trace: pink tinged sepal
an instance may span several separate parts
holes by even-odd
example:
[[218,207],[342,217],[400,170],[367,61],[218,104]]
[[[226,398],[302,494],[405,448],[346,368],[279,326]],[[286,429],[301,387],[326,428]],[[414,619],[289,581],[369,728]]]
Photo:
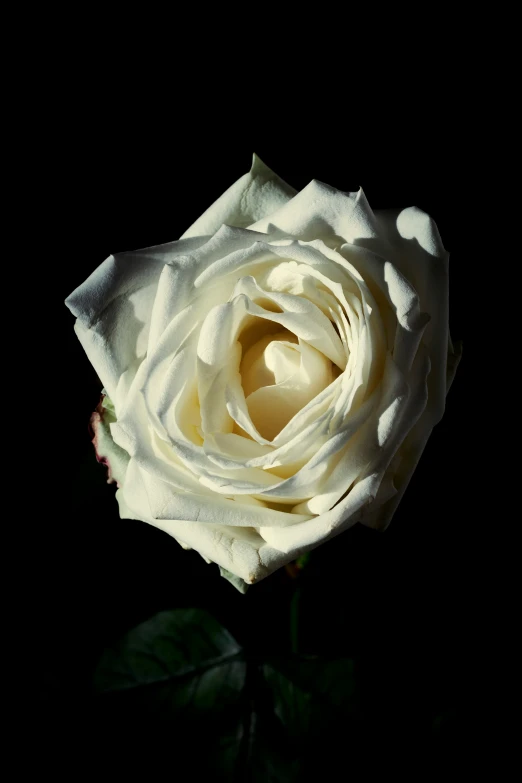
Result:
[[116,421],[113,403],[106,394],[102,393],[99,403],[90,418],[89,427],[97,461],[107,467],[107,484],[115,483],[120,489],[124,480],[127,467],[130,458],[126,451],[115,443],[111,434],[110,425]]

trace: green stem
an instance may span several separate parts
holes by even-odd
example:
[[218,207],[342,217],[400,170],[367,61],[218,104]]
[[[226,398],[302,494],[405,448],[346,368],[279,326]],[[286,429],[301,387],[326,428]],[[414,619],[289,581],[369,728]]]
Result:
[[298,653],[298,628],[299,612],[300,588],[296,587],[291,600],[290,607],[290,626],[291,648],[293,653]]

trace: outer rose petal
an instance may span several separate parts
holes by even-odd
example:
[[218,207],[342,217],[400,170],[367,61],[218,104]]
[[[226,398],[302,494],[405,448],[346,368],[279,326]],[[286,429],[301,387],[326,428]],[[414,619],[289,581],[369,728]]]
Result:
[[363,237],[379,239],[380,233],[375,216],[369,206],[363,191],[345,193],[317,180],[313,180],[290,201],[281,207],[278,211],[266,216],[249,226],[251,230],[278,236],[288,236],[307,241],[321,239],[331,248],[347,242],[354,242]]
[[254,154],[251,170],[240,178],[217,199],[185,232],[181,238],[213,234],[224,224],[236,227],[245,227],[277,210],[295,196],[296,191],[279,177]]
[[410,207],[402,210],[382,211],[377,214],[382,236],[388,238],[388,258],[410,282],[416,289],[424,311],[431,316],[423,336],[423,341],[429,351],[432,367],[428,382],[428,402],[425,417],[433,427],[440,420],[444,412],[447,389],[448,347],[450,341],[449,326],[449,254],[444,248],[435,221],[426,213],[416,207]]
[[142,520],[170,534],[185,548],[194,548],[206,559],[214,561],[227,570],[239,576],[249,584],[256,582],[281,567],[291,559],[285,553],[277,551],[268,545],[253,528],[233,528],[223,525],[171,520],[159,520],[152,517],[149,498],[145,483],[150,478],[140,469],[135,460],[131,459],[128,467],[125,484],[116,494],[119,505],[121,518]]
[[90,361],[108,392],[118,414],[122,407],[138,368],[146,353],[152,311],[161,272],[166,264],[200,246],[207,238],[174,242],[137,251],[120,253],[110,256],[79,286],[66,298],[65,303],[76,317],[75,331]]
[[[374,506],[367,509],[360,520],[363,525],[383,531],[388,527],[416,469],[433,428],[429,416],[421,416],[404,440],[390,468],[388,478],[397,492],[390,498],[380,497],[378,492]],[[447,382],[447,390],[449,390],[462,355],[462,343],[456,344],[455,350],[450,338],[448,353]]]

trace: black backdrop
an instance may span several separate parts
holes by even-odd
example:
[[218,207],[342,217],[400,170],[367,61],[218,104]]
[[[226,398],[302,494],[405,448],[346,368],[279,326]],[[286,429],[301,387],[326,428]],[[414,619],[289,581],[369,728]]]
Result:
[[[195,552],[186,552],[169,536],[143,523],[119,519],[113,488],[105,483],[104,468],[96,463],[88,432],[88,418],[99,400],[100,384],[73,332],[73,318],[62,301],[108,254],[174,240],[237,178],[249,170],[253,150],[288,183],[300,190],[314,177],[345,191],[363,188],[372,208],[418,206],[433,215],[450,256],[450,324],[453,337],[466,340],[464,312],[465,295],[466,241],[459,205],[457,142],[440,137],[430,145],[405,133],[400,141],[375,143],[342,135],[316,137],[313,126],[295,129],[291,139],[246,138],[240,127],[218,129],[229,137],[225,145],[214,127],[199,135],[180,120],[160,132],[140,117],[126,117],[84,126],[78,121],[63,140],[59,200],[53,217],[55,259],[46,282],[48,307],[53,309],[52,361],[39,357],[51,448],[44,456],[42,484],[47,511],[36,532],[31,549],[35,610],[40,634],[38,704],[42,719],[40,734],[47,751],[62,756],[64,746],[78,747],[82,758],[95,757],[109,730],[96,718],[89,696],[91,673],[103,649],[129,629],[162,609],[196,606],[210,610],[240,641],[268,647],[288,644],[287,595],[292,586],[283,570],[241,595]],[[466,660],[468,640],[468,535],[466,479],[461,469],[469,458],[466,449],[465,354],[448,398],[446,416],[433,432],[418,469],[389,529],[383,535],[358,526],[313,552],[309,565],[311,589],[304,593],[300,635],[304,647],[314,652],[342,652],[354,657],[364,684],[364,732],[370,754],[386,738],[419,745],[433,742],[431,727],[436,715],[452,715],[441,744],[452,742],[461,730],[466,710]]]

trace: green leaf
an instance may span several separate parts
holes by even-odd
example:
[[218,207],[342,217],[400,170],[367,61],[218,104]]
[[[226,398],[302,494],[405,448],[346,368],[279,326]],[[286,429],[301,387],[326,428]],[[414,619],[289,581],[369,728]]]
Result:
[[[105,722],[107,734],[117,725],[128,737],[133,730],[139,741],[148,730],[156,744],[163,731],[168,743],[172,737],[176,748],[190,757],[189,775],[212,774],[214,780],[286,783],[303,779],[310,748],[321,749],[328,740],[327,730],[333,719],[340,724],[353,713],[355,692],[352,661],[326,661],[294,655],[284,659],[263,659],[254,651],[245,650],[211,615],[201,609],[178,609],[160,613],[133,629],[118,644],[104,652],[95,673],[94,684],[99,706],[98,724]],[[189,754],[188,749],[194,740],[199,752]]]
[[353,660],[344,658],[325,660],[315,656],[295,656],[291,658],[267,663],[264,667],[264,675],[273,692],[276,713],[291,735],[297,737],[307,733],[324,733],[331,721],[352,720],[357,715],[358,697]]
[[157,702],[160,685],[163,702],[166,697],[173,712],[188,707],[195,711],[212,709],[235,700],[243,685],[245,674],[245,663],[241,655],[241,648],[229,633],[206,612],[196,609],[179,609],[162,612],[133,629],[112,649],[106,650],[99,663],[94,678],[95,689],[99,692],[145,691],[145,702]]

